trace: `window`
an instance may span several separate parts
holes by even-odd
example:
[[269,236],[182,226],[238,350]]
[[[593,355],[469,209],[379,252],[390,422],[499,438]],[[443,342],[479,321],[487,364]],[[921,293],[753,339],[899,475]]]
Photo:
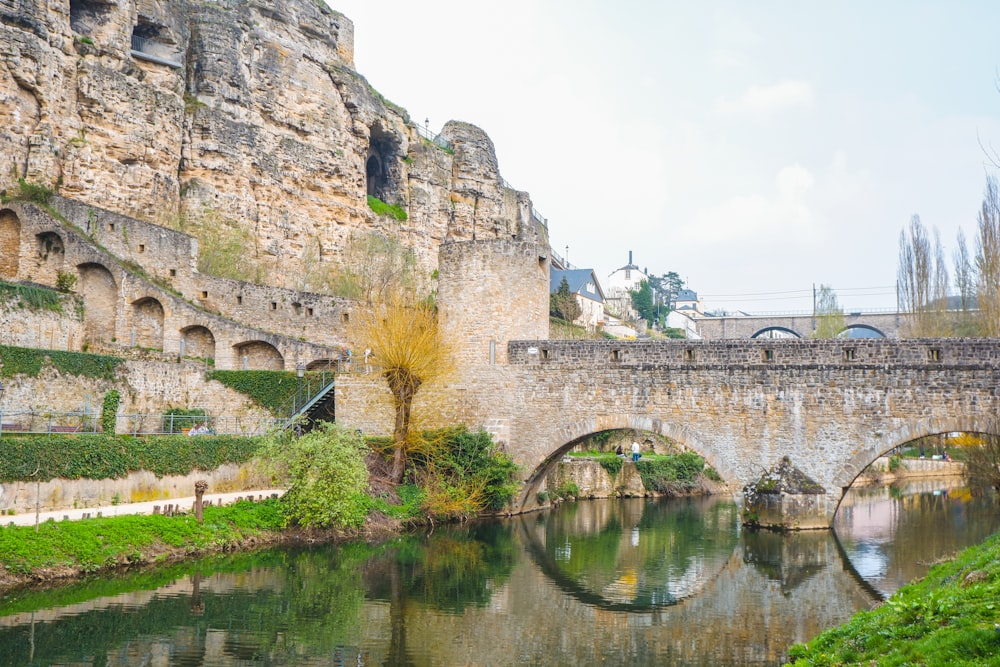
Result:
[[684,357],[686,361],[695,361],[696,356],[695,355],[695,349],[686,349],[685,352]]
[[145,245],[143,244],[138,244],[138,252],[140,253],[144,253],[145,251]]
[[540,358],[544,360],[546,360],[550,359],[550,350],[548,349],[542,348]]
[[937,348],[932,348],[928,350],[928,360],[932,362],[941,362],[941,350]]
[[169,272],[170,277],[176,277],[177,274],[176,269],[170,269]]
[[350,319],[350,316],[348,312],[343,312],[341,318],[343,323],[348,323]]
[[314,315],[314,311],[312,307],[307,307],[306,310],[306,314],[308,317],[312,317]]
[[270,307],[272,311],[276,311],[278,307],[278,306],[277,302],[271,302]]
[[107,223],[107,230],[112,232],[115,231],[115,223],[111,222],[112,223]]
[[242,295],[237,295],[236,299],[237,305],[242,305],[243,301],[243,299]]
[[774,353],[773,349],[764,349],[762,352],[762,360],[766,362],[770,362],[774,360]]
[[208,297],[208,291],[201,291],[200,295],[201,299],[207,299]]
[[610,358],[611,362],[622,362],[624,357],[622,349],[616,349],[611,351]]
[[855,348],[844,348],[843,352],[845,361],[855,361]]

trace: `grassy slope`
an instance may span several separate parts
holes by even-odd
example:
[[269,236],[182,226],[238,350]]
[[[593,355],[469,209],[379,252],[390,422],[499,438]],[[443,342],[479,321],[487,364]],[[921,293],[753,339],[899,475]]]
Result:
[[277,499],[259,503],[241,502],[225,507],[205,507],[203,524],[199,524],[192,514],[169,517],[158,515],[138,515],[43,523],[36,534],[34,527],[7,526],[0,529],[0,587],[16,585],[34,580],[48,580],[134,564],[158,562],[181,556],[233,549],[246,544],[274,542],[280,539],[281,515]]
[[797,666],[871,665],[886,666],[923,665],[933,666],[1000,665],[1000,532],[979,545],[966,550],[950,562],[934,567],[923,580],[904,587],[878,608],[857,614],[845,625],[826,631],[806,645],[797,645],[790,650],[791,664]]

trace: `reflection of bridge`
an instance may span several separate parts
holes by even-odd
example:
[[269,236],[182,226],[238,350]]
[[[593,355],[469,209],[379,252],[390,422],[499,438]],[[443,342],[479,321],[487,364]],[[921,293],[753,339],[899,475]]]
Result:
[[[546,249],[524,243],[491,241],[452,244],[441,247],[439,304],[444,330],[450,333],[459,371],[445,394],[467,423],[486,426],[522,466],[525,482],[517,508],[532,509],[548,469],[569,449],[588,435],[612,429],[632,429],[664,435],[701,454],[735,490],[754,482],[785,458],[824,489],[812,499],[811,515],[796,524],[800,527],[829,527],[844,490],[878,456],[917,437],[949,431],[989,431],[997,411],[1000,380],[1000,339],[875,339],[695,341],[547,341],[548,265]],[[391,424],[375,418],[368,393],[353,379],[338,390],[338,417],[369,432],[391,432]]]
[[[759,337],[784,337],[807,338],[816,330],[818,319],[815,315],[808,314],[708,317],[696,319],[697,332],[705,339],[739,339]],[[897,312],[877,313],[844,313],[844,324],[846,335],[852,338],[875,337],[899,338],[900,326],[904,316]]]

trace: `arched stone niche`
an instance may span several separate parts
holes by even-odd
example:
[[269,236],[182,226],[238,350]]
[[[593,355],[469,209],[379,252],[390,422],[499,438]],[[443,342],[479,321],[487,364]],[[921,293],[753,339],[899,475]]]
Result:
[[180,352],[181,356],[199,358],[208,360],[210,359],[214,360],[215,356],[216,341],[212,332],[206,327],[199,325],[194,325],[181,329],[181,344],[182,348]]
[[131,333],[133,346],[162,350],[163,342],[164,309],[160,301],[152,297],[145,297],[132,302],[132,324]]
[[85,305],[84,316],[84,326],[86,339],[92,342],[110,342],[116,339],[117,286],[113,274],[103,265],[96,263],[84,263],[77,266],[79,275],[78,290],[84,300]]
[[17,278],[19,269],[20,257],[20,243],[21,225],[19,217],[10,209],[0,210],[0,278],[10,280]]
[[57,233],[53,231],[46,231],[35,235],[37,269],[34,279],[38,282],[50,285],[56,285],[59,272],[63,269],[65,258],[65,248],[63,238]]
[[235,368],[246,370],[284,370],[284,359],[280,352],[272,345],[264,341],[248,341],[234,346],[235,358]]

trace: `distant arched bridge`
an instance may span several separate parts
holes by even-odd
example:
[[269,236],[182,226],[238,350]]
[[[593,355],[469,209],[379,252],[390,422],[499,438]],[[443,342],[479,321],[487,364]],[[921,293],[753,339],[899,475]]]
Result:
[[[708,340],[762,338],[808,338],[816,330],[818,318],[811,314],[763,315],[710,317],[698,318],[695,322],[698,333],[701,337]],[[906,317],[906,313],[888,312],[853,312],[844,314],[844,327],[847,338],[898,338]]]

